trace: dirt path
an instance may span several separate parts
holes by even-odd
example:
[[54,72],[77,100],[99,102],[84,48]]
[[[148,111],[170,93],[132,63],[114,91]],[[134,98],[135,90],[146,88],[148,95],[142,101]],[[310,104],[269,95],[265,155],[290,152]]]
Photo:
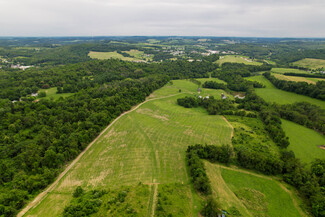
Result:
[[234,128],[227,119],[223,116],[222,117],[224,120],[229,126],[229,128],[230,126],[232,130],[231,135],[231,140],[233,138],[234,134]]
[[150,198],[149,196],[148,206],[147,217],[154,217],[156,206],[158,198],[158,184],[156,183],[151,183],[153,184],[149,185],[151,187]]
[[156,206],[158,198],[158,186],[159,185],[155,184],[154,185],[153,200],[151,210],[151,217],[154,217]]
[[241,169],[232,167],[228,167],[223,165],[216,164],[218,167],[230,170],[247,174],[252,175],[257,177],[262,178],[269,180],[275,181],[282,189],[288,193],[292,200],[293,204],[300,214],[301,216],[305,217],[309,216],[300,208],[299,204],[296,199],[292,192],[286,188],[283,184],[276,179],[263,175],[257,174],[253,172],[248,171]]
[[176,94],[175,94],[162,97],[156,98],[147,99],[143,102],[134,107],[130,110],[123,113],[110,123],[83,151],[79,154],[77,158],[74,159],[71,163],[57,178],[51,185],[36,197],[35,197],[33,201],[28,204],[23,210],[18,213],[17,217],[21,217],[25,215],[29,210],[39,204],[46,196],[49,193],[54,189],[59,182],[69,171],[91,147],[108,129],[112,127],[112,125],[122,117],[127,114],[132,112],[137,109],[144,104],[150,101],[162,99],[172,97],[178,95],[187,93],[188,92],[184,92]]

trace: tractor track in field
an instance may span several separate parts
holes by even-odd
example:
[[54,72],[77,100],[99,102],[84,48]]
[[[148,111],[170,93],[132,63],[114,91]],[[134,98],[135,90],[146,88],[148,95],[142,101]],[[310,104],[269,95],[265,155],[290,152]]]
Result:
[[155,98],[147,99],[141,103],[130,109],[130,110],[123,113],[111,122],[94,140],[73,160],[66,168],[57,178],[51,185],[37,196],[35,197],[33,201],[32,201],[17,214],[17,217],[21,217],[25,215],[30,209],[36,206],[40,203],[41,203],[44,198],[48,195],[49,192],[50,194],[59,182],[70,170],[81,158],[92,146],[106,131],[112,127],[112,125],[125,115],[134,111],[144,104],[148,102],[161,99],[168,98],[179,95],[188,93],[190,92],[181,92],[183,93],[179,93],[171,95]]

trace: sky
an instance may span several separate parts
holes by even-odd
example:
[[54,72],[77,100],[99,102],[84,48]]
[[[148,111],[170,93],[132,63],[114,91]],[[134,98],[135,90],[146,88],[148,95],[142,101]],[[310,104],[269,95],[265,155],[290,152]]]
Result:
[[226,36],[249,37],[325,37],[325,0],[66,0],[0,0],[0,36],[138,36]]

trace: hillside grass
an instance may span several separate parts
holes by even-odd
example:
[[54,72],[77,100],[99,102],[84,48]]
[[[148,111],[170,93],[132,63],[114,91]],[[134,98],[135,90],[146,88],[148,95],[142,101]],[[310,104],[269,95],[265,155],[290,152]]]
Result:
[[325,150],[318,147],[321,145],[325,145],[325,137],[313,130],[300,125],[293,122],[282,119],[282,127],[289,138],[290,146],[289,144],[288,149],[294,151],[296,157],[302,160],[302,162],[309,164],[312,161],[317,158],[321,159],[325,159]]
[[325,68],[325,60],[321,59],[306,58],[301,60],[300,60],[292,63],[292,65],[306,68],[311,69]]
[[72,93],[62,93],[58,94],[57,91],[57,87],[52,87],[54,88],[45,89],[41,89],[37,92],[39,93],[40,92],[44,92],[46,93],[46,97],[41,98],[39,97],[37,98],[42,99],[50,99],[48,100],[52,99],[56,100],[60,98],[61,97],[65,98],[66,97],[72,96],[74,94]]
[[[147,102],[134,111],[123,116],[103,134],[62,179],[51,194],[47,197],[36,207],[28,212],[25,216],[40,216],[40,212],[46,211],[47,213],[41,216],[54,216],[58,213],[62,213],[64,206],[61,204],[66,204],[75,187],[79,185],[86,189],[101,188],[118,188],[122,186],[134,185],[140,182],[150,185],[154,183],[165,184],[179,183],[184,185],[184,189],[189,192],[190,198],[197,198],[196,194],[192,189],[185,162],[185,152],[188,145],[203,144],[212,144],[217,145],[230,144],[231,127],[225,122],[221,116],[211,116],[202,108],[186,109],[176,104],[177,98],[195,95],[198,86],[187,80],[177,80],[154,92],[149,99],[177,94],[179,95]],[[191,199],[185,211],[197,216],[196,207],[200,206],[196,199]],[[214,92],[217,96],[219,91],[214,91]],[[181,88],[183,93],[178,93]],[[152,198],[152,194],[148,199]]]
[[[194,189],[189,188],[185,185],[177,183],[171,184],[162,184],[158,186],[158,190],[159,194],[158,195],[155,216],[159,217],[163,217],[171,215],[174,216],[193,216],[197,213],[202,209],[202,198],[195,194],[193,194]],[[191,203],[192,205],[194,200],[195,206],[191,207]]]
[[150,55],[148,56],[142,51],[131,49],[133,50],[127,51],[123,51],[123,52],[128,54],[134,57],[135,59],[140,60],[151,61],[153,59],[153,55]]
[[306,77],[289,76],[288,76],[281,74],[272,73],[272,75],[276,77],[277,79],[289,81],[300,82],[306,82],[310,84],[316,84],[316,81],[319,80],[325,80],[323,79],[310,79]]
[[306,71],[298,69],[290,68],[273,68],[272,67],[271,72],[282,74],[287,73],[294,73],[307,74],[311,74]]
[[226,62],[235,63],[243,63],[247,65],[261,65],[264,63],[254,61],[254,60],[249,59],[249,57],[237,55],[228,55],[224,56],[220,56],[220,59],[215,62],[221,65]]
[[116,51],[112,52],[98,52],[90,51],[88,55],[90,58],[95,59],[105,60],[106,59],[118,59],[126,61],[139,61],[141,60],[134,57],[125,57],[121,54],[117,53]]
[[302,202],[298,198],[294,191],[289,190],[282,184],[270,177],[262,175],[246,170],[222,166],[205,162],[207,173],[212,184],[213,196],[219,201],[220,205],[232,214],[232,210],[236,210],[240,212],[242,216],[267,216],[271,217],[286,216],[286,217],[307,216],[300,208],[299,206]]
[[266,101],[271,103],[274,102],[280,104],[291,104],[297,102],[308,102],[315,105],[319,106],[323,109],[325,109],[325,102],[317,99],[312,98],[307,96],[301,95],[291,92],[284,91],[276,88],[272,83],[263,76],[261,75],[257,75],[259,76],[256,76],[245,78],[252,81],[257,81],[265,85],[267,87],[265,88],[256,88],[255,90],[257,95],[261,97]]

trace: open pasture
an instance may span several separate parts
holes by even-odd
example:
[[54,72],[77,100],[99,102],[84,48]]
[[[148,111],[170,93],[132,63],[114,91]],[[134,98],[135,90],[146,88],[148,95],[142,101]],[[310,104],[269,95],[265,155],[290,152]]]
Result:
[[220,205],[229,211],[231,215],[236,216],[236,213],[240,212],[241,216],[267,216],[272,217],[285,216],[290,217],[303,216],[307,216],[301,209],[299,206],[301,202],[295,194],[294,192],[286,188],[283,184],[268,176],[260,175],[248,170],[241,169],[222,166],[217,164],[213,164],[206,162],[205,164],[209,178],[211,182],[214,197],[219,201]]
[[272,67],[271,72],[280,74],[289,73],[294,73],[307,74],[311,74],[306,71],[298,69],[290,68],[273,68]]
[[313,130],[300,125],[293,122],[282,119],[282,127],[289,138],[290,144],[287,149],[294,151],[296,157],[300,159],[305,163],[309,163],[317,158],[321,159],[325,159],[325,150],[320,148],[321,145],[325,145],[325,137]]
[[304,68],[313,69],[325,68],[325,60],[321,59],[306,58],[301,60],[300,60],[293,63],[291,63],[295,66],[304,67]]
[[127,61],[139,61],[141,60],[134,57],[125,57],[121,54],[117,53],[116,51],[112,52],[98,52],[90,51],[88,55],[90,58],[94,59],[98,59],[102,60],[114,58],[112,59],[119,59]]
[[152,60],[153,55],[148,55],[146,54],[142,51],[131,49],[133,50],[127,51],[123,51],[123,52],[128,54],[135,58],[135,59],[140,60],[145,60],[147,61]]
[[256,88],[255,90],[257,94],[258,95],[268,102],[272,103],[273,102],[281,104],[291,104],[297,102],[308,102],[315,105],[319,106],[324,109],[325,109],[325,102],[317,99],[312,98],[307,96],[301,95],[294,93],[285,91],[278,89],[269,81],[264,77],[264,76],[260,75],[259,76],[255,76],[246,78],[246,79],[254,81],[258,81],[266,86],[265,88]]
[[325,80],[325,79],[317,78],[300,77],[296,76],[288,76],[281,74],[277,74],[273,73],[271,74],[277,78],[277,79],[289,81],[300,82],[306,82],[310,84],[316,84],[317,81],[321,80]]
[[[101,187],[108,188],[118,188],[122,186],[133,185],[141,182],[148,185],[157,184],[181,183],[187,186],[186,188],[191,189],[190,183],[185,162],[185,151],[188,145],[201,144],[230,144],[231,140],[230,136],[232,129],[221,116],[209,116],[203,108],[187,109],[177,105],[177,98],[195,94],[197,87],[194,83],[184,80],[179,80],[167,85],[153,93],[150,100],[133,111],[123,116],[117,121],[100,137],[62,179],[51,193],[37,206],[29,211],[25,216],[40,216],[41,210],[47,210],[47,214],[42,216],[56,216],[55,213],[62,213],[64,206],[61,206],[70,198],[65,195],[71,195],[75,187],[79,185],[86,189]],[[193,209],[199,205],[192,199],[189,206]],[[188,190],[191,199],[196,197],[196,192]],[[197,217],[197,213],[191,211]],[[183,90],[179,94],[179,89]],[[159,99],[159,97],[167,97]]]
[[254,60],[249,59],[249,57],[242,56],[238,55],[228,55],[224,56],[220,56],[220,59],[215,62],[221,65],[226,62],[235,63],[243,63],[249,65],[261,65],[264,63],[254,61]]

